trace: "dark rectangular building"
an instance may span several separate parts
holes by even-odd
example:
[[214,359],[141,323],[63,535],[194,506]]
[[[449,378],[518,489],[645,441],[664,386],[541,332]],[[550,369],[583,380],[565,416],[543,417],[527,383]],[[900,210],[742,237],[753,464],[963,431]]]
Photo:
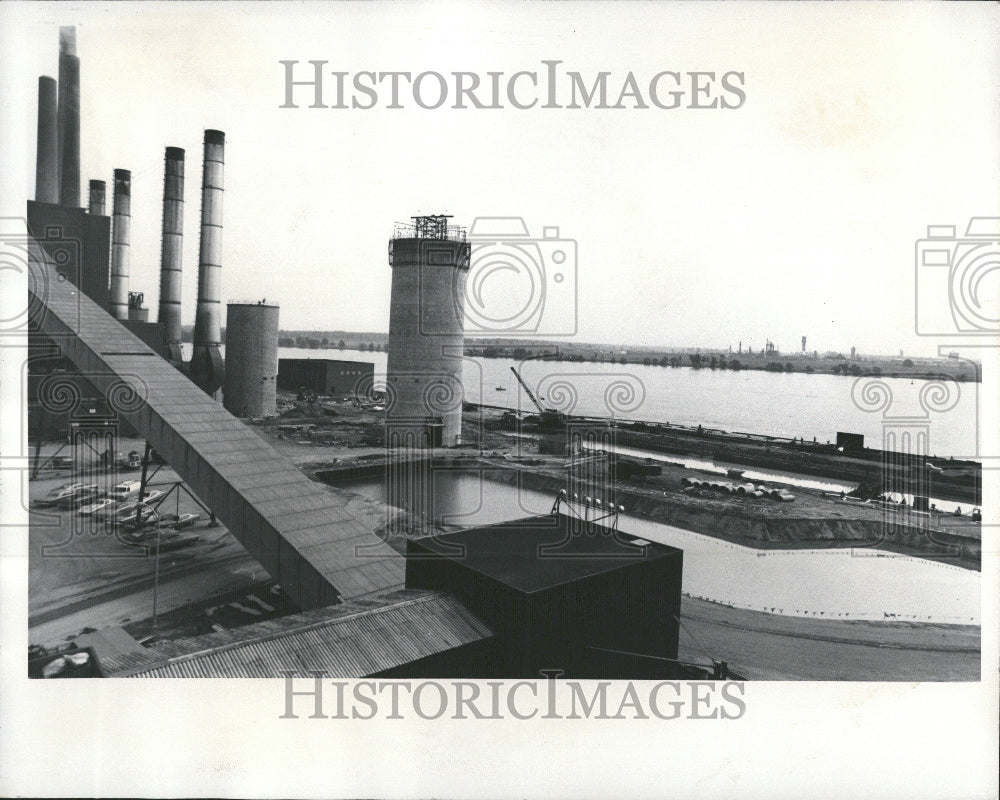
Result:
[[306,389],[320,394],[339,395],[347,395],[357,391],[366,392],[366,387],[370,388],[374,377],[374,363],[326,359],[296,358],[279,358],[277,388],[292,391]]
[[85,209],[33,201],[27,201],[27,221],[29,233],[54,263],[59,273],[65,276],[103,309],[108,309],[110,270],[110,217],[87,214]]
[[461,672],[465,677],[538,678],[542,670],[562,670],[565,677],[618,679],[676,675],[683,553],[680,549],[641,540],[608,527],[562,514],[550,514],[407,542],[406,586],[451,593],[495,632],[489,652],[471,653]]

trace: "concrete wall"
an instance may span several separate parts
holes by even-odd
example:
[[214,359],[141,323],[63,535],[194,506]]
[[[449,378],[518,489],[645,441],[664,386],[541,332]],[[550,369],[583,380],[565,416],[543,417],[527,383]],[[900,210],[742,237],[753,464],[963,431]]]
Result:
[[226,365],[224,387],[224,407],[236,416],[260,417],[274,414],[276,410],[276,388],[278,369],[278,339],[279,307],[275,305],[253,304],[229,304],[227,310],[226,341]]
[[401,433],[401,426],[409,427],[417,446],[431,444],[434,422],[441,423],[441,443],[445,446],[459,445],[461,436],[463,341],[465,280],[467,275],[469,247],[466,242],[437,239],[404,238],[392,240],[392,265],[393,273],[390,314],[386,413],[395,433]]

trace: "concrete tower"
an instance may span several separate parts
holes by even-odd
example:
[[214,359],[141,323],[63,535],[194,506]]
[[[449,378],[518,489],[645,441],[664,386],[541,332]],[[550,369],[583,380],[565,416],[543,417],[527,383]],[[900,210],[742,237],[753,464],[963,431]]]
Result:
[[131,174],[129,170],[115,168],[112,216],[111,272],[110,285],[109,310],[116,319],[124,321],[128,319],[128,297],[130,258],[130,234]]
[[276,382],[278,367],[279,305],[263,302],[257,303],[232,302],[227,305],[226,338],[226,364],[223,393],[224,407],[237,417],[260,417],[276,414]]
[[181,361],[181,308],[183,223],[185,151],[181,148],[167,147],[165,153],[161,248],[160,292],[159,296],[158,321],[165,325],[165,337],[170,358],[176,361]]
[[48,76],[39,76],[35,197],[35,201],[55,204],[59,203],[58,124],[57,120],[58,114],[57,86],[55,80]]
[[446,216],[414,216],[414,225],[396,233],[389,246],[392,280],[387,373],[386,426],[387,444],[391,447],[453,446],[460,443],[463,393],[462,383],[465,282],[469,267],[469,249],[464,230],[450,227]]
[[192,359],[190,363],[191,377],[208,393],[214,395],[223,383],[224,371],[221,353],[221,264],[225,133],[215,130],[206,130],[204,136],[204,149],[198,290]]

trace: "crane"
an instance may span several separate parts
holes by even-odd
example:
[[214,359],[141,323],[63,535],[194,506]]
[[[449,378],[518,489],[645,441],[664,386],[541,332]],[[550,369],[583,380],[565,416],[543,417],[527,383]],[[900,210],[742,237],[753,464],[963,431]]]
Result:
[[515,377],[539,412],[539,423],[542,428],[553,429],[558,429],[565,426],[566,418],[564,413],[556,409],[543,407],[532,391],[527,385],[518,372],[515,367],[511,366],[510,368]]

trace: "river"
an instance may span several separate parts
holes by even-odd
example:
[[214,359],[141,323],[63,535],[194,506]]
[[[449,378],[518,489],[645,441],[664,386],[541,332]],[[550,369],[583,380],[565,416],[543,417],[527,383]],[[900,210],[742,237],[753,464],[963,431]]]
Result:
[[[882,449],[883,430],[899,430],[899,418],[919,416],[926,419],[929,454],[944,457],[975,457],[977,451],[977,412],[979,383],[950,383],[949,397],[931,408],[949,407],[946,411],[925,410],[919,402],[923,391],[926,405],[933,385],[921,379],[880,378],[881,385],[861,395],[862,382],[873,380],[823,374],[780,373],[660,367],[656,366],[530,361],[521,364],[509,359],[466,358],[463,379],[467,401],[511,408],[535,410],[509,370],[516,365],[529,386],[543,398],[543,403],[573,414],[636,419],[808,440],[834,441],[839,430],[864,434],[866,446]],[[279,357],[357,360],[375,364],[376,379],[385,375],[386,353],[354,350],[279,348]],[[883,410],[864,410],[865,403],[886,396],[891,404]],[[903,427],[914,432],[922,423],[909,421]]]
[[[757,611],[825,619],[886,620],[964,624],[980,623],[980,573],[946,564],[871,549],[775,550],[761,551],[640,518],[621,515],[619,529],[625,532],[684,550],[683,591],[688,595]],[[433,490],[433,515],[458,526],[485,525],[551,511],[553,495],[489,480],[479,475],[446,472],[435,475]],[[382,481],[367,480],[348,483],[343,488],[382,503],[387,499]]]

